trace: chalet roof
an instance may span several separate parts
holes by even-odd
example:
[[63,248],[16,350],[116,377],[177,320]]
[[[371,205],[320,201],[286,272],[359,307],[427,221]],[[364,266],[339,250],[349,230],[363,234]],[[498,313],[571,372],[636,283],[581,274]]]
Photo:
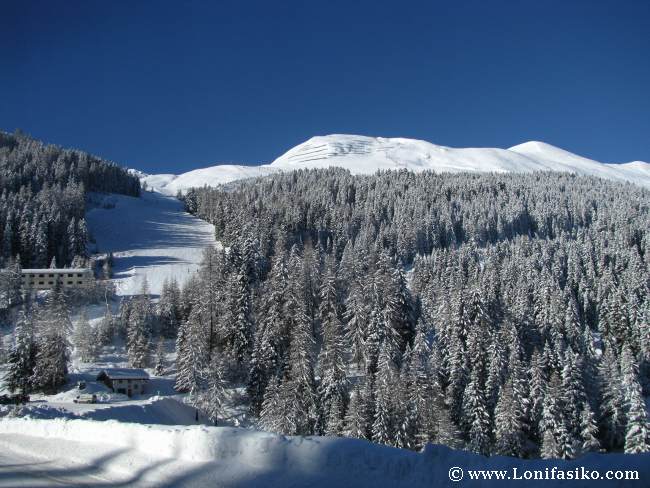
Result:
[[101,372],[97,377],[97,381],[102,381],[108,379],[114,379],[149,380],[149,374],[142,369],[106,369]]

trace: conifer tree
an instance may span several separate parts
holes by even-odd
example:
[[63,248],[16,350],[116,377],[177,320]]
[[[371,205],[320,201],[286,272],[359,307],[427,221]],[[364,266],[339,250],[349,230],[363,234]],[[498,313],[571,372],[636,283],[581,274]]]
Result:
[[350,396],[349,404],[344,418],[342,434],[346,437],[362,439],[368,439],[366,413],[367,411],[359,382],[357,382]]
[[37,346],[34,334],[34,327],[33,318],[30,314],[26,314],[25,310],[20,310],[17,322],[15,326],[13,344],[9,350],[7,364],[8,368],[4,378],[4,385],[11,392],[18,390],[24,395],[29,393],[32,388],[34,379],[33,375],[36,362]]
[[89,363],[95,363],[99,352],[98,347],[98,339],[88,320],[86,309],[84,307],[76,324],[73,336],[73,342],[77,353],[82,362]]
[[524,418],[523,406],[520,398],[515,395],[513,382],[510,378],[503,387],[495,411],[495,433],[496,443],[495,452],[501,455],[522,458],[526,455],[526,448],[523,417]]
[[598,428],[596,423],[589,403],[586,403],[581,414],[581,419],[580,428],[582,443],[581,450],[584,455],[591,452],[598,452],[600,448],[600,442],[598,439]]
[[115,319],[112,314],[110,307],[107,303],[107,306],[97,331],[97,342],[99,346],[104,346],[108,344],[112,341],[115,334]]
[[192,315],[189,320],[181,325],[177,338],[176,345],[177,358],[176,361],[177,373],[175,383],[175,390],[182,393],[188,392],[195,397],[203,390],[203,379],[205,371],[205,357],[203,351],[205,348],[201,343],[201,332],[199,326],[195,321]]
[[293,330],[289,357],[284,374],[278,387],[267,391],[261,414],[262,425],[266,428],[275,427],[277,432],[288,435],[308,435],[313,433],[318,419],[318,399],[312,363],[313,348],[314,344],[309,320],[304,311],[296,320]]
[[68,339],[72,326],[64,301],[60,295],[52,293],[48,298],[43,309],[39,314],[38,319],[39,330],[37,346],[38,350],[35,359],[33,382],[37,388],[55,395],[59,388],[67,381],[68,367],[71,356],[71,345]]
[[630,345],[626,344],[623,349],[621,357],[621,370],[623,382],[625,405],[625,416],[626,420],[625,431],[625,453],[637,453],[650,451],[650,428],[648,424],[645,400],[642,394],[641,387],[638,381],[638,367]]
[[165,369],[166,363],[166,348],[163,335],[160,335],[158,341],[156,351],[156,362],[154,368],[154,374],[157,376],[164,376]]

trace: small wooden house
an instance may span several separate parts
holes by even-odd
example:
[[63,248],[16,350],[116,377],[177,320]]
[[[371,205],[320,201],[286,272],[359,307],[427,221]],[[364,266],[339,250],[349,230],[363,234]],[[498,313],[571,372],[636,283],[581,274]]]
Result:
[[125,394],[130,397],[134,395],[139,395],[145,390],[149,380],[149,374],[142,369],[108,369],[103,371],[96,377],[97,381],[102,381],[116,393]]

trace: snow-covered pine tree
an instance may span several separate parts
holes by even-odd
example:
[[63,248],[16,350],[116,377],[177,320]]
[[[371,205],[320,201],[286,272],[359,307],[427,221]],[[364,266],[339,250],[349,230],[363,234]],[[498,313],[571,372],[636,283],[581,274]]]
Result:
[[[314,344],[310,322],[303,309],[299,307],[296,311],[300,314],[296,318],[291,336],[290,352],[286,368],[280,384],[277,388],[267,392],[261,413],[261,423],[264,428],[274,428],[276,432],[288,435],[308,435],[313,434],[318,418],[318,399],[312,362]],[[295,300],[297,296],[290,297]]]
[[9,258],[0,274],[0,305],[4,308],[9,308],[18,304],[23,300],[20,292],[21,282],[21,272],[19,259]]
[[326,435],[336,436],[341,434],[345,409],[349,400],[348,385],[345,370],[345,365],[342,358],[344,343],[342,332],[342,324],[339,318],[339,311],[342,305],[336,276],[335,263],[328,257],[327,264],[324,278],[321,285],[318,317],[321,324],[322,345],[318,360],[318,370],[321,376],[321,382],[318,389],[320,399],[321,415],[320,425],[322,432]]
[[621,356],[621,371],[623,382],[622,389],[623,387],[625,402],[625,453],[637,453],[650,451],[650,427],[648,423],[645,400],[642,394],[641,386],[638,380],[638,366],[630,345],[625,344]]
[[164,338],[161,334],[157,343],[156,354],[156,360],[154,368],[154,374],[157,376],[164,376],[165,369],[166,363],[166,348]]
[[604,447],[608,448],[612,448],[623,445],[625,436],[625,402],[624,391],[622,387],[623,380],[618,362],[612,345],[605,343],[604,348],[604,352],[600,362],[599,369],[601,381],[601,398],[599,426],[603,440]]
[[360,381],[357,381],[351,393],[347,411],[344,418],[342,435],[349,438],[368,439],[368,422],[366,416],[367,410],[364,401]]
[[512,379],[509,379],[502,388],[498,402],[495,410],[495,437],[496,441],[495,452],[500,455],[522,458],[526,455],[526,438],[524,430],[525,426],[523,421],[525,413],[521,399],[516,397]]
[[160,326],[160,334],[166,338],[175,338],[178,330],[180,314],[178,308],[178,302],[180,295],[180,291],[176,279],[172,277],[171,281],[165,278],[158,303],[158,311]]
[[87,315],[87,310],[84,308],[80,314],[72,337],[76,352],[83,363],[95,363],[99,353],[99,343],[97,335],[90,325]]
[[100,275],[100,279],[103,280],[108,280],[112,278],[112,270],[110,264],[108,260],[105,260],[103,265],[102,266],[102,271]]
[[177,354],[176,365],[177,371],[175,383],[175,390],[182,393],[188,392],[195,397],[203,390],[203,378],[205,371],[205,358],[204,354],[205,346],[200,324],[196,322],[195,315],[191,315],[187,322],[183,323],[179,330],[176,343],[176,350]]
[[592,452],[599,452],[601,444],[598,438],[598,428],[592,411],[589,403],[586,403],[581,414],[580,429],[582,442],[581,449],[582,454],[586,454]]
[[115,324],[116,326],[115,330],[122,339],[126,339],[128,336],[128,331],[130,320],[131,308],[131,303],[126,297],[122,297],[120,301],[119,308],[119,321]]
[[565,439],[568,435],[564,417],[561,383],[561,379],[557,373],[553,372],[549,382],[543,404],[542,415],[540,422],[541,447],[540,451],[543,458],[563,458],[566,444]]
[[245,266],[241,265],[236,272],[232,274],[229,284],[229,303],[225,329],[227,344],[233,359],[237,364],[242,365],[249,359],[252,348],[253,330],[254,326],[251,308],[251,301],[249,284]]
[[27,394],[31,391],[33,383],[33,374],[36,363],[37,343],[36,345],[33,316],[21,308],[15,327],[13,337],[13,344],[9,350],[7,364],[7,371],[4,377],[4,385],[10,392],[19,391],[23,394]]
[[112,314],[110,307],[107,303],[106,309],[98,328],[97,333],[97,342],[99,346],[104,346],[108,344],[112,341],[115,334],[115,329],[116,321]]
[[387,445],[395,445],[395,425],[394,400],[393,396],[394,390],[394,367],[389,350],[389,346],[382,344],[380,350],[377,365],[377,371],[375,377],[375,404],[374,421],[372,425],[372,441],[376,443]]
[[[186,283],[186,287],[193,292],[193,296],[189,298],[190,313],[194,315],[194,320],[203,329],[202,334],[205,341],[204,360],[209,364],[215,353],[220,340],[219,336],[229,329],[230,325],[225,317],[229,315],[220,309],[222,298],[220,291],[224,288],[225,270],[224,255],[213,246],[209,246],[204,249],[199,274],[199,280],[194,291],[191,284]],[[220,314],[222,319],[220,324]]]
[[149,293],[148,284],[145,277],[141,288],[139,294],[132,298],[131,302],[131,310],[129,316],[129,321],[126,347],[128,351],[129,359],[129,364],[134,368],[144,368],[149,366],[150,362],[151,342],[154,332],[154,322],[155,318],[151,303],[151,297]]
[[37,319],[39,333],[37,342],[38,350],[35,359],[36,363],[34,368],[33,381],[35,387],[51,394],[56,394],[59,387],[67,381],[68,367],[71,356],[71,345],[68,339],[72,326],[63,298],[53,292],[47,299],[43,308],[39,313]]
[[221,358],[214,357],[211,364],[209,365],[207,375],[208,389],[199,396],[199,401],[197,405],[201,410],[207,414],[209,419],[217,425],[218,416],[223,412],[223,406],[227,399],[226,389],[227,383],[222,374],[225,368],[219,364]]
[[463,395],[463,407],[462,422],[466,430],[468,441],[467,449],[471,452],[485,456],[490,456],[490,420],[484,386],[484,367],[479,363],[475,364],[470,376],[470,381]]
[[0,365],[4,365],[7,363],[8,359],[8,353],[6,345],[4,336],[0,336]]

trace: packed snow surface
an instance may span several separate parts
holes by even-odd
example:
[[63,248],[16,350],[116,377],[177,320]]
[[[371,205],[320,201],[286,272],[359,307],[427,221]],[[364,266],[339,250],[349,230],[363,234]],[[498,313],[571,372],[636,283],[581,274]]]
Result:
[[180,286],[199,266],[205,246],[216,245],[213,226],[185,212],[183,203],[170,196],[143,191],[141,198],[118,195],[95,196],[100,199],[95,207],[86,214],[86,221],[96,242],[91,245],[91,250],[101,253],[113,253],[115,261],[113,273],[118,295],[133,295],[139,292],[146,277],[152,295],[159,295],[165,278],[176,277]]
[[438,172],[509,172],[560,171],[591,175],[623,182],[628,181],[650,189],[650,164],[638,161],[621,165],[600,163],[571,153],[542,142],[528,142],[508,149],[490,148],[451,148],[413,139],[371,137],[338,134],[314,137],[290,150],[269,165],[255,166],[222,165],[191,171],[178,176],[170,175],[139,175],[147,184],[168,195],[175,195],[179,190],[183,192],[192,187],[215,186],[241,179],[306,168],[342,167],[354,174],[372,174],[379,170],[407,169],[416,172],[431,170]]
[[[545,460],[528,461],[498,456],[488,458],[436,445],[428,445],[422,454],[371,443],[363,440],[329,437],[285,436],[256,430],[225,427],[144,425],[124,422],[65,419],[44,420],[25,418],[5,419],[0,422],[0,446],[16,453],[24,452],[32,456],[41,456],[60,465],[78,463],[87,469],[94,468],[102,479],[120,476],[123,483],[134,480],[135,484],[126,486],[249,487],[296,487],[317,486],[340,487],[418,487],[457,486],[449,477],[462,477],[462,482],[476,486],[523,486],[527,487],[556,486],[642,486],[650,477],[650,453],[631,455],[604,455],[592,454],[573,462]],[[612,476],[613,480],[580,479],[586,472],[588,476]],[[564,482],[557,481],[559,470],[573,478]],[[503,475],[502,480],[481,478],[487,476],[477,471],[488,472],[493,479]],[[543,479],[533,479],[536,471]],[[617,480],[616,473],[623,477]]]

